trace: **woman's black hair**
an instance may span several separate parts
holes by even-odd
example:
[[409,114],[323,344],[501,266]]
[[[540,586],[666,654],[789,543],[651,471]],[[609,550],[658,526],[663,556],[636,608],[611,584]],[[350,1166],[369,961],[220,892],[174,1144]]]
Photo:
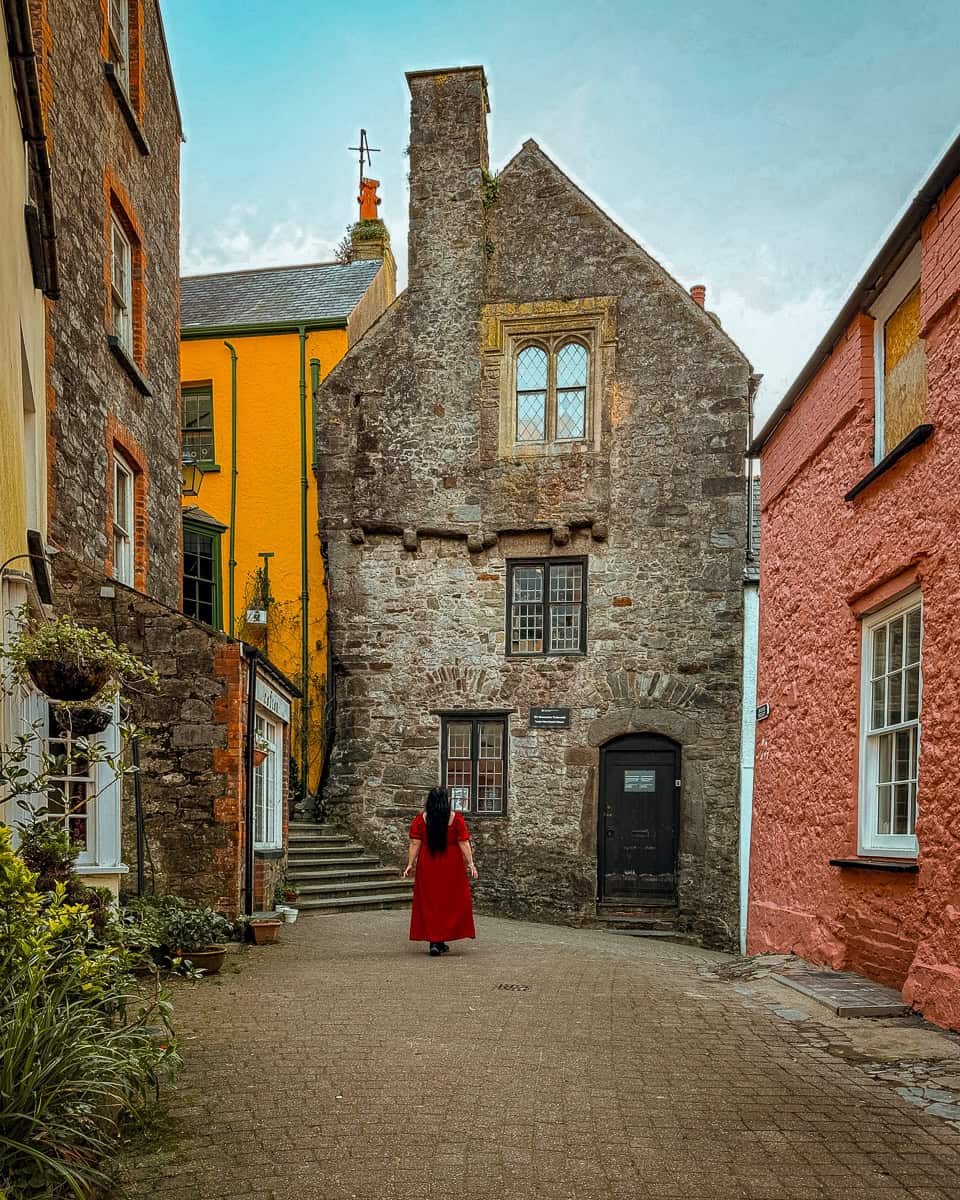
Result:
[[444,851],[447,844],[447,833],[450,811],[450,802],[447,790],[442,787],[436,787],[429,792],[425,808],[425,815],[427,830],[427,845],[430,852],[436,854]]

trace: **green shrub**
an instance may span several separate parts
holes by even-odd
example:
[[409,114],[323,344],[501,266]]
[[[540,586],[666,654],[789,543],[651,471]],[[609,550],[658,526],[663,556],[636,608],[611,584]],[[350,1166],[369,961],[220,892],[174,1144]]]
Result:
[[0,826],[0,1195],[9,1200],[38,1200],[71,1194],[81,1198],[108,1181],[108,1165],[118,1152],[124,1126],[142,1117],[163,1076],[179,1064],[171,1036],[158,1042],[153,1034],[158,1025],[170,1034],[170,1006],[158,992],[133,1015],[129,1011],[132,987],[129,952],[122,943],[97,934],[87,906],[70,903],[62,882],[48,896],[36,891],[36,877],[12,850],[10,829]]

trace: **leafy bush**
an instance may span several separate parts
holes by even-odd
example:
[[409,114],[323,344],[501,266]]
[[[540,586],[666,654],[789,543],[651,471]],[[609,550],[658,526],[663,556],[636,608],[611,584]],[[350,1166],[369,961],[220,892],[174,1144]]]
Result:
[[152,948],[158,960],[173,963],[180,951],[200,950],[231,938],[235,932],[233,924],[211,908],[195,906],[176,895],[143,896],[126,903],[123,918],[127,926],[127,939]]
[[158,1042],[153,1034],[158,1025],[170,1032],[170,1006],[158,992],[133,1015],[129,1011],[131,983],[128,952],[120,941],[98,939],[88,907],[70,903],[62,882],[47,896],[36,890],[36,876],[12,850],[10,829],[0,826],[0,1195],[9,1200],[38,1200],[70,1194],[82,1198],[109,1181],[106,1166],[116,1156],[125,1124],[141,1118],[162,1077],[179,1063],[170,1037]]

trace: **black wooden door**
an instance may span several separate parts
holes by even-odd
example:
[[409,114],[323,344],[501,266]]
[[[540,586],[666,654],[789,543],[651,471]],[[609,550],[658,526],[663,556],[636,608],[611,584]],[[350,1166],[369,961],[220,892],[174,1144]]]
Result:
[[598,841],[599,895],[602,900],[671,899],[675,897],[679,834],[680,748],[668,739],[654,735],[630,735],[608,744],[602,751],[601,766]]

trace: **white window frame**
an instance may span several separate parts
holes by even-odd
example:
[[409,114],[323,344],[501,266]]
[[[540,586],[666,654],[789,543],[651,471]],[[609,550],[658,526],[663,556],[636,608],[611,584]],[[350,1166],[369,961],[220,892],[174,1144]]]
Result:
[[[135,540],[135,472],[119,451],[114,451],[113,489],[113,578],[131,588],[134,584]],[[120,478],[125,479],[125,487],[127,502],[124,512],[119,511]]]
[[914,858],[919,853],[916,834],[882,834],[877,832],[878,808],[877,800],[879,744],[881,733],[871,733],[872,713],[872,637],[875,630],[907,612],[919,608],[921,616],[920,669],[917,719],[883,727],[883,733],[916,727],[917,791],[916,812],[919,812],[919,770],[922,730],[923,674],[923,605],[921,591],[914,591],[881,609],[864,617],[861,624],[861,693],[859,743],[859,836],[858,853],[867,856]]
[[264,761],[254,766],[254,849],[259,851],[283,849],[283,756],[284,726],[275,714],[258,705],[255,712],[255,736],[269,743],[270,747]]
[[875,420],[874,462],[879,463],[885,456],[884,445],[885,435],[884,428],[885,324],[921,279],[921,244],[919,240],[868,312],[874,321]]
[[130,47],[130,0],[109,0],[108,9],[108,29],[110,48],[110,58],[115,68],[117,77],[125,92],[129,95],[130,81],[129,69]]
[[116,215],[111,216],[112,235],[111,256],[112,332],[131,357],[133,353],[132,295],[132,249],[131,242]]

